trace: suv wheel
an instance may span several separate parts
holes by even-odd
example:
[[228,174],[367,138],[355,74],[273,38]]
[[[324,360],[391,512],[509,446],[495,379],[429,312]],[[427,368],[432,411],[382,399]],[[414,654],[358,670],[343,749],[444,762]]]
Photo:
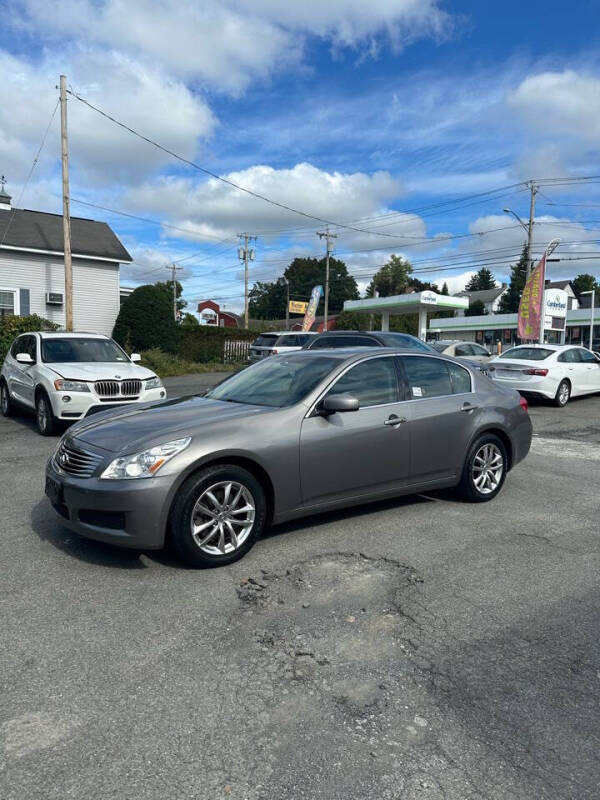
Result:
[[183,484],[175,498],[170,519],[170,535],[178,555],[192,567],[209,567],[226,565],[238,560],[250,550],[265,526],[267,517],[267,505],[263,489],[257,479],[248,471],[235,465],[224,464],[206,468],[192,476]]
[[50,402],[46,394],[43,391],[38,394],[36,402],[36,419],[38,431],[42,436],[50,436],[55,433],[56,425],[56,420],[54,416]]
[[3,416],[6,417],[12,416],[14,412],[14,405],[10,397],[8,387],[6,382],[3,379],[0,383],[0,410]]
[[472,502],[486,502],[492,499],[500,492],[506,476],[508,461],[505,445],[495,434],[484,434],[477,439],[470,448],[465,463],[459,489],[465,499]]

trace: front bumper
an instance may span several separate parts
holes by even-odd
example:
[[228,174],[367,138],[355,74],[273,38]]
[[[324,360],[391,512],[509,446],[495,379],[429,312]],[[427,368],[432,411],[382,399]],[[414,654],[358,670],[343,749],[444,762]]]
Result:
[[96,477],[86,478],[75,478],[59,470],[51,457],[46,466],[46,493],[58,518],[63,525],[84,537],[124,547],[144,549],[161,549],[164,545],[167,519],[176,476],[158,476],[146,479],[128,480],[104,480]]
[[[121,399],[117,397],[109,399],[101,399],[94,391],[86,392],[54,392],[51,398],[54,414],[57,418],[66,421],[73,421],[83,418],[89,414],[121,406],[134,405],[165,399],[167,393],[164,387],[142,391],[138,398],[131,400]],[[70,398],[68,402],[64,402],[65,395]]]

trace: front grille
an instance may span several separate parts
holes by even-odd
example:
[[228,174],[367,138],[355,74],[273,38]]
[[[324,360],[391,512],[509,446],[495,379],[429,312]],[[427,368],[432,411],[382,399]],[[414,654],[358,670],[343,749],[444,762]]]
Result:
[[75,477],[86,478],[92,475],[102,460],[102,456],[83,451],[76,448],[72,445],[63,440],[60,445],[54,457],[55,463],[60,470]]
[[122,381],[112,380],[96,381],[94,385],[95,390],[99,397],[112,399],[110,398],[122,397],[133,398],[139,396],[142,386],[141,380],[137,379],[131,379]]

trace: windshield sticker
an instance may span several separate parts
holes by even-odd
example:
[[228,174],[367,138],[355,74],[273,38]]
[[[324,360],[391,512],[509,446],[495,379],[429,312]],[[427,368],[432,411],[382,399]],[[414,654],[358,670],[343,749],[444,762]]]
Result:
[[422,397],[422,391],[421,387],[412,387],[412,392],[414,397]]

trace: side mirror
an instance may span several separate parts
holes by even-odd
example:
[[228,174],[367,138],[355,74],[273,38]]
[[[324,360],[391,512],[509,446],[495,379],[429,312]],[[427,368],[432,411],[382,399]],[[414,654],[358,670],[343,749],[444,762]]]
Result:
[[16,357],[17,362],[23,364],[31,365],[31,364],[35,363],[33,359],[30,354],[26,353],[19,353]]
[[134,363],[142,361],[141,360],[141,355],[137,353],[132,353],[130,357],[130,361]]
[[327,414],[350,412],[358,411],[360,407],[359,401],[357,398],[345,393],[338,394],[331,394],[325,397],[322,404],[323,411]]

